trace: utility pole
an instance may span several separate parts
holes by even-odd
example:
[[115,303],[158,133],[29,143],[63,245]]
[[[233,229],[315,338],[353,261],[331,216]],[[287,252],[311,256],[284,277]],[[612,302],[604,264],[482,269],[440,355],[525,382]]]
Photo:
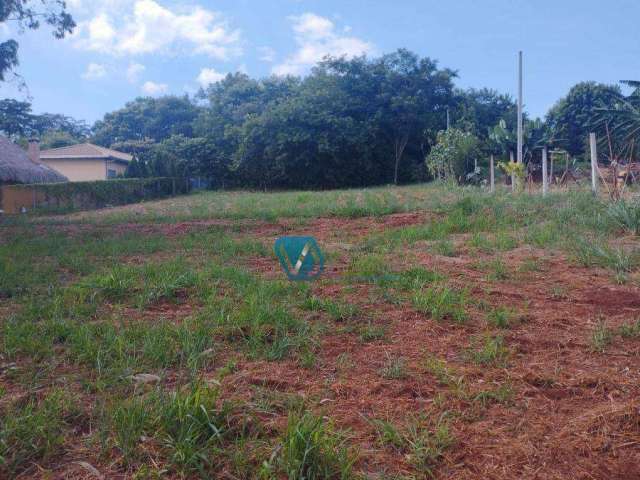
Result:
[[446,130],[449,130],[450,126],[450,113],[449,108],[447,105],[446,112]]
[[[595,196],[597,194],[598,184],[598,168],[597,145],[596,133],[590,133],[589,137],[590,149],[591,168],[592,184],[592,191]],[[614,182],[617,181],[614,177]]]
[[517,163],[523,163],[523,56],[522,51],[519,51],[518,60],[518,94],[517,117]]

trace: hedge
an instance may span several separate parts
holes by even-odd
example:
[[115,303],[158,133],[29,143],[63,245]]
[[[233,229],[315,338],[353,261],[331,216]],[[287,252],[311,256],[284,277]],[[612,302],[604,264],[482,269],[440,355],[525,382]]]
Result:
[[105,181],[72,182],[60,183],[13,185],[9,188],[18,190],[29,189],[33,194],[33,198],[37,199],[35,209],[42,211],[62,211],[103,208],[109,206],[120,205],[188,193],[191,189],[189,180],[184,178],[157,177],[155,178],[129,179],[117,179]]

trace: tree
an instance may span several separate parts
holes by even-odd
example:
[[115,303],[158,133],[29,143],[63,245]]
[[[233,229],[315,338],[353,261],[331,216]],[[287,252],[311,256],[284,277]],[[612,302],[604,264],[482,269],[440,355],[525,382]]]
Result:
[[588,134],[596,129],[601,118],[600,114],[602,109],[612,108],[621,98],[621,91],[618,86],[601,84],[594,82],[583,82],[572,87],[567,95],[556,103],[547,114],[546,121],[551,129],[559,140],[562,147],[574,156],[585,155],[587,150]]
[[[60,39],[72,32],[76,25],[72,17],[66,10],[66,6],[63,0],[40,0],[41,9],[36,8],[30,0],[0,0],[0,25],[9,22],[17,27],[19,32],[38,29],[42,22],[53,28],[53,34],[55,38]],[[18,53],[19,45],[13,38],[0,43],[0,81],[5,81],[7,74],[19,65]]]
[[11,99],[0,100],[0,132],[9,137],[15,140],[21,137],[30,136],[33,132],[33,126],[35,117],[32,113],[32,108],[30,103]]
[[105,115],[104,119],[95,123],[93,130],[93,141],[98,144],[109,147],[119,142],[138,141],[150,140],[160,142],[174,135],[193,136],[193,123],[201,111],[187,95],[181,97],[173,96],[167,96],[159,98],[142,97],[128,103],[121,109]]
[[436,145],[432,149],[426,160],[427,166],[434,177],[443,180],[454,180],[462,184],[466,179],[466,176],[474,170],[475,160],[480,155],[478,138],[470,132],[465,132],[455,128],[450,129],[439,132]]

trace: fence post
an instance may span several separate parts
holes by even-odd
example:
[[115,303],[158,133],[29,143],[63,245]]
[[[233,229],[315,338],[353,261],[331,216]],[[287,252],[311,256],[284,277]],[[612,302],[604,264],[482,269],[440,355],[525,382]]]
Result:
[[490,192],[493,193],[495,192],[495,181],[494,160],[494,156],[495,155],[491,154],[490,159]]
[[597,183],[598,167],[597,150],[596,133],[590,133],[589,136],[591,156],[591,163],[592,185],[592,191],[595,196],[597,193]]
[[547,165],[547,147],[545,146],[542,151],[542,192],[543,196],[547,195],[548,186]]

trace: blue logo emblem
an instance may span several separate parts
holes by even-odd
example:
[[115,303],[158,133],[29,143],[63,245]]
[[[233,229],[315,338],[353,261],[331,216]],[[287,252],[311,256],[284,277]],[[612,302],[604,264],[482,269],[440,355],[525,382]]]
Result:
[[322,272],[324,268],[324,257],[316,241],[313,237],[299,236],[288,236],[277,239],[274,246],[275,253],[284,271],[290,280],[297,281],[307,281],[316,279]]

